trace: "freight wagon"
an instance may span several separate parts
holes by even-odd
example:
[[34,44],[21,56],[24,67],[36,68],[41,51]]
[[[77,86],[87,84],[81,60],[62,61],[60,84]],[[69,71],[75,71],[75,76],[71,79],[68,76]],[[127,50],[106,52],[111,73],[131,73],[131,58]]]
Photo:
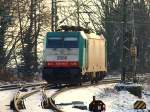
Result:
[[46,36],[44,41],[43,60],[43,79],[44,79],[49,83],[60,84],[67,83],[65,84],[70,84],[79,83],[83,81],[88,81],[90,80],[91,82],[103,79],[107,71],[106,41],[103,35],[97,35],[94,33],[86,33],[82,31],[77,31],[79,32],[48,32]]

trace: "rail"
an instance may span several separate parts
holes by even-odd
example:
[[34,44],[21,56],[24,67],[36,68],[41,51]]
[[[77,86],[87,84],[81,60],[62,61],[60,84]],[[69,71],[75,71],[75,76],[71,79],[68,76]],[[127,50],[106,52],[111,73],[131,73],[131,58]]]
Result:
[[[53,111],[58,112],[63,112],[57,105],[56,103],[55,105],[55,100],[54,102],[55,97],[62,93],[63,92],[70,91],[68,90],[82,88],[92,86],[90,85],[85,84],[85,85],[73,87],[65,88],[59,90],[55,93],[49,98],[49,103],[51,107],[52,110],[53,108]],[[112,80],[108,79],[98,82],[97,84],[94,85],[110,84],[113,83],[117,83],[121,80],[117,78]]]
[[0,87],[0,91],[10,90],[15,89],[17,89],[23,87],[30,87],[37,86],[41,86],[47,84],[44,82],[42,83],[35,83],[21,84],[15,84],[5,85],[1,85]]
[[[20,109],[25,109],[25,106],[23,100],[32,95],[40,91],[42,87],[43,88],[45,87],[43,86],[42,86],[36,90],[33,91],[25,94],[21,96],[19,90],[14,97],[13,101],[11,103],[11,107],[14,111],[15,109],[15,112],[20,112]],[[38,85],[31,85],[33,86],[29,85],[31,86],[25,86],[28,87],[34,87]]]

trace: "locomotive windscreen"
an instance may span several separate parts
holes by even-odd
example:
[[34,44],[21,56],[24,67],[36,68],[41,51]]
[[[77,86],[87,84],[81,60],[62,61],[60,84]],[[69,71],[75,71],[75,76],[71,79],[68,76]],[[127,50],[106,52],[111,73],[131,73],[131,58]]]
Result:
[[49,48],[61,48],[62,46],[62,39],[60,38],[49,38],[47,39],[47,43],[46,47]]
[[65,38],[64,39],[64,48],[77,48],[78,46],[78,42],[77,38],[69,37],[71,38],[67,37]]
[[45,47],[50,48],[78,48],[78,39],[75,37],[67,37],[63,38],[57,37],[55,38],[48,38],[47,42],[47,46]]

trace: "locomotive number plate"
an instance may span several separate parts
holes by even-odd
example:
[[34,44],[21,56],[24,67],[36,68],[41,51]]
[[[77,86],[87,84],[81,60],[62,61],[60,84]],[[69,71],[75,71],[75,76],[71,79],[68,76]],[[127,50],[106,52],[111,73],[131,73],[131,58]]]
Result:
[[67,56],[57,56],[57,60],[66,60],[67,58]]

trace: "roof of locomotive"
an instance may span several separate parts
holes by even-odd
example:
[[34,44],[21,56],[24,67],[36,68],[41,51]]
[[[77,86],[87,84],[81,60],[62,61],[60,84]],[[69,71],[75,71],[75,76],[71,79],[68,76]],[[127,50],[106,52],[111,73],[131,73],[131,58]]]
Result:
[[59,36],[66,37],[79,37],[79,35],[81,35],[83,39],[93,38],[97,39],[101,39],[105,40],[104,36],[102,35],[98,35],[95,33],[85,33],[84,31],[80,31],[72,32],[68,31],[70,32],[47,32],[47,34],[46,38],[53,37],[61,37]]
[[70,37],[68,36],[75,37],[79,37],[77,36],[81,33],[79,32],[47,32],[47,37],[58,37],[63,36],[66,37],[64,36]]

